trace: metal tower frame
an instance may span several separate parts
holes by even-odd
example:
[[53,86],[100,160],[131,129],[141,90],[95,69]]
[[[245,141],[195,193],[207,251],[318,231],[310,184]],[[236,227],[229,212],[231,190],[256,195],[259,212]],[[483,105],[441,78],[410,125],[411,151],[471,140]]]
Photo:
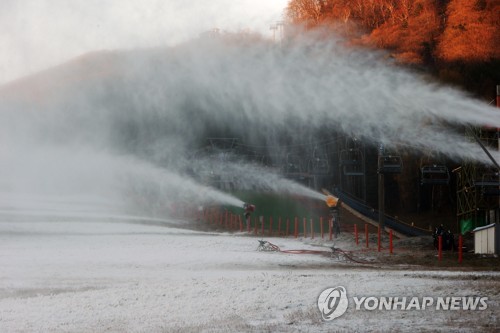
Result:
[[[457,225],[460,230],[460,220],[471,219],[478,225],[480,214],[485,214],[487,219],[492,219],[491,214],[492,212],[494,221],[489,222],[498,222],[500,215],[500,202],[498,198],[500,183],[500,179],[498,175],[499,170],[474,163],[470,161],[452,171],[456,174],[457,196]],[[483,146],[499,150],[499,134],[498,129],[488,129],[466,128],[466,137],[473,141],[479,139]],[[485,190],[486,187],[495,189],[495,194],[487,196]],[[492,179],[489,175],[496,175],[496,179]]]

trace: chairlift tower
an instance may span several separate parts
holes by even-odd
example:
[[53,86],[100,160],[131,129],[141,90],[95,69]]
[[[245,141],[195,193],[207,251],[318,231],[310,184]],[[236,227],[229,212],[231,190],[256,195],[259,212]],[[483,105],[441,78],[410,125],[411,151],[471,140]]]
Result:
[[273,41],[275,44],[276,40],[276,31],[278,30],[278,26],[276,25],[271,25],[270,28],[270,30],[273,30]]
[[285,36],[284,37],[285,30],[284,32],[285,26],[285,22],[283,21],[279,21],[277,22],[276,23],[276,28],[277,28],[279,32],[280,46],[283,46],[283,40]]
[[[496,223],[500,222],[500,167],[488,151],[491,150],[500,150],[500,137],[498,128],[474,128],[470,127],[466,129],[466,137],[471,141],[476,141],[492,161],[494,167],[489,167],[469,161],[457,169],[453,170],[457,177],[457,223],[459,230],[461,221],[465,221],[469,219],[477,226],[488,223]],[[500,85],[496,85],[496,106],[500,109]]]
[[400,174],[402,170],[403,163],[400,155],[392,153],[388,155],[382,142],[379,146],[378,155],[378,192],[379,226],[380,230],[384,231],[385,219],[385,175]]
[[379,226],[379,230],[382,231],[384,230],[385,214],[385,197],[384,174],[383,170],[384,162],[384,145],[380,143],[378,154],[378,204],[379,214],[378,218]]
[[347,138],[343,141],[340,141],[338,153],[339,163],[339,188],[343,191],[361,200],[366,203],[367,198],[366,169],[366,161],[365,146],[361,141],[356,138]]
[[[498,223],[500,219],[499,199],[500,195],[500,181],[499,174],[500,170],[496,167],[481,165],[472,161],[469,161],[452,171],[456,174],[457,220],[457,225],[460,231],[460,225],[461,221],[472,220],[475,225],[491,223]],[[495,150],[499,150],[499,134],[498,129],[476,128],[466,128],[466,137],[471,141],[476,141],[486,149]]]

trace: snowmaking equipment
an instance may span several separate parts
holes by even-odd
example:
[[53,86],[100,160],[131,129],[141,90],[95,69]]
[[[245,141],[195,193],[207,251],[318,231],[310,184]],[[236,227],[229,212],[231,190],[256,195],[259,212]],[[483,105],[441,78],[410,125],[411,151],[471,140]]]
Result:
[[244,214],[246,225],[247,230],[249,230],[250,226],[251,219],[251,215],[255,210],[255,205],[248,203],[244,203],[243,207],[244,209]]
[[336,238],[340,233],[340,217],[339,213],[340,203],[340,199],[337,197],[333,195],[328,191],[326,189],[322,189],[322,191],[325,195],[325,202],[328,207],[329,207],[330,217],[330,227],[333,231]]

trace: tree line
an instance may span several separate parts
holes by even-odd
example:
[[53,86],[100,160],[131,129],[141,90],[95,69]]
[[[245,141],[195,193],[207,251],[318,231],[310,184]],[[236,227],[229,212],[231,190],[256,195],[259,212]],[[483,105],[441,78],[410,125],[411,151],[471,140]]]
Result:
[[481,97],[490,98],[495,95],[495,86],[500,83],[500,2],[496,0],[290,0],[286,10],[286,15],[290,24],[310,29],[321,27],[331,29],[332,33],[340,34],[353,44],[388,50],[398,62],[430,71],[443,81],[459,85]]

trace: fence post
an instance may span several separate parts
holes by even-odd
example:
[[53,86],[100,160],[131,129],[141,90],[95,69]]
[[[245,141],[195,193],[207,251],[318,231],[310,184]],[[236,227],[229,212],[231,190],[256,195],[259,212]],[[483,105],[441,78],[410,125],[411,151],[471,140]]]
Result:
[[260,216],[259,219],[260,217],[261,227],[261,233],[263,237],[264,235],[264,227],[265,229],[264,224],[265,224],[264,221],[264,219],[265,221],[264,216]]
[[311,239],[314,239],[314,225],[313,218],[310,218],[310,225],[311,235]]
[[281,236],[281,231],[282,217],[280,216],[278,220],[278,236]]
[[273,220],[272,216],[270,216],[269,221],[269,237],[273,236],[272,235],[272,232]]
[[257,217],[254,217],[254,235],[257,235],[257,231],[258,227],[257,222]]
[[324,239],[324,234],[323,217],[320,217],[320,228],[321,238]]
[[306,238],[307,236],[307,232],[306,228],[307,228],[306,222],[306,218],[304,216],[303,221],[303,237]]
[[295,238],[298,238],[298,219],[299,218],[295,217],[295,222],[294,220],[295,224],[294,233]]
[[290,225],[289,221],[290,222],[288,217],[287,216],[286,225],[286,232],[285,237],[288,237],[289,235],[289,223]]
[[243,232],[243,225],[241,215],[238,215],[238,219],[239,223],[240,232]]

